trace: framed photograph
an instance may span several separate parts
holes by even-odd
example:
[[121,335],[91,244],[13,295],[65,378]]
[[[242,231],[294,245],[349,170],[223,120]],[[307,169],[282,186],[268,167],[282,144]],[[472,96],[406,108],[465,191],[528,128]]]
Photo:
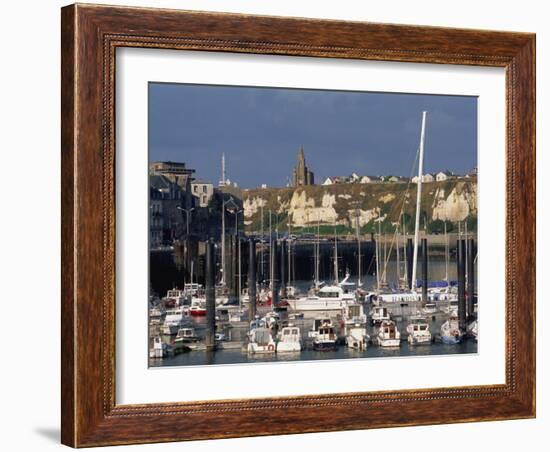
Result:
[[522,418],[535,417],[535,38],[533,34],[72,4],[62,11],[62,443],[78,447]]

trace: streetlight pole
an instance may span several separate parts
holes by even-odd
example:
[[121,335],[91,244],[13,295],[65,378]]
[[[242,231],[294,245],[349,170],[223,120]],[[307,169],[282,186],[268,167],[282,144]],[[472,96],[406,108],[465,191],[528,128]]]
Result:
[[186,236],[189,236],[189,217],[190,213],[195,209],[193,208],[186,209],[180,206],[177,206],[177,209],[182,210],[180,211],[185,212],[186,216]]

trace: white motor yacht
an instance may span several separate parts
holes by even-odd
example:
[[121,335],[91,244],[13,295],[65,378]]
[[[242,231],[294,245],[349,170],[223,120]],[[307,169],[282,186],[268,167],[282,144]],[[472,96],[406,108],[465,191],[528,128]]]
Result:
[[276,348],[277,353],[294,352],[299,352],[301,349],[301,338],[300,329],[293,325],[288,325],[290,326],[283,327],[278,335],[279,342],[278,340]]
[[394,321],[390,320],[383,320],[380,325],[376,338],[378,345],[382,347],[400,347],[400,333]]

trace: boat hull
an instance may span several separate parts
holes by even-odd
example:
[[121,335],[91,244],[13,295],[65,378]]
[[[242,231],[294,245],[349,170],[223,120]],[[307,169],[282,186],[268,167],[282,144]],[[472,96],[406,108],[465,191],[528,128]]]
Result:
[[313,344],[313,349],[317,351],[332,351],[336,350],[337,346],[336,345],[336,341],[315,341]]
[[194,310],[192,308],[189,312],[191,316],[197,317],[202,316],[206,316],[206,309],[200,309]]
[[289,343],[279,342],[277,345],[276,349],[277,353],[286,353],[299,352],[301,351],[301,347],[300,343],[288,342]]
[[384,347],[391,348],[389,347],[396,348],[400,347],[400,339],[384,339],[378,338],[377,342],[380,347]]
[[407,339],[408,339],[409,344],[414,345],[430,344],[432,341],[431,335],[409,335]]
[[444,344],[449,345],[456,345],[462,342],[462,337],[460,336],[446,335],[441,335],[441,340]]

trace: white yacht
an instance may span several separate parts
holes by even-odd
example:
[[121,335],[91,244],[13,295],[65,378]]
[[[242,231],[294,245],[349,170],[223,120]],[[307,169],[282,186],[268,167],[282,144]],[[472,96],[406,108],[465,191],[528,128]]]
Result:
[[371,310],[369,314],[373,325],[379,324],[384,321],[388,320],[388,322],[391,318],[390,312],[389,311],[386,307],[374,306]]
[[185,328],[181,328],[179,329],[174,342],[177,345],[183,345],[191,348],[198,343],[200,339],[196,333],[194,328],[187,327]]
[[353,291],[349,291],[338,285],[328,285],[320,288],[315,295],[311,294],[306,296],[294,299],[291,298],[287,300],[290,309],[294,311],[318,311],[341,310],[347,306],[348,304],[355,303],[355,295]]
[[356,303],[348,304],[343,310],[343,314],[345,321],[346,325],[353,325],[357,324],[364,325],[367,323],[367,316],[365,312],[362,304]]
[[187,316],[186,309],[180,306],[180,307],[169,309],[166,311],[166,315],[163,323],[161,327],[161,333],[167,335],[172,335],[177,333],[179,329],[185,322]]
[[248,354],[262,354],[275,353],[276,349],[276,345],[272,337],[270,329],[265,327],[259,326],[252,329],[249,333],[249,342],[247,348]]
[[478,324],[477,320],[473,320],[468,326],[467,331],[467,335],[472,338],[477,342],[478,330]]
[[346,345],[350,348],[358,350],[366,350],[370,338],[367,332],[366,328],[364,324],[357,323],[346,327]]
[[283,327],[279,333],[278,336],[279,341],[277,342],[276,349],[277,353],[293,352],[297,352],[301,351],[301,338],[300,329],[293,325],[288,325],[290,326]]
[[429,325],[425,318],[421,316],[414,316],[416,317],[411,317],[410,322],[407,326],[406,330],[409,336],[407,337],[409,344],[413,345],[422,344],[430,344],[432,339],[432,335],[429,329]]
[[449,345],[454,345],[462,342],[463,334],[460,329],[458,316],[453,312],[447,321],[444,322],[441,327],[441,338],[442,342]]
[[336,349],[336,343],[337,337],[334,326],[330,323],[325,322],[321,325],[320,325],[317,331],[316,337],[314,338],[313,345],[314,350],[321,351],[331,351]]
[[394,321],[390,320],[385,320],[381,322],[376,338],[378,345],[382,347],[400,347],[400,333]]

